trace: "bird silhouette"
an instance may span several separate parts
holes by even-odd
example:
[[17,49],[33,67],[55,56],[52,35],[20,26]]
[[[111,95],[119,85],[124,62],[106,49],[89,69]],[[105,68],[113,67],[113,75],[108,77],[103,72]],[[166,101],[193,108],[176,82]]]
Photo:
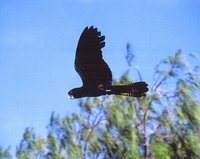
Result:
[[144,81],[134,83],[119,85],[112,85],[112,73],[107,63],[103,60],[102,51],[101,49],[105,46],[105,36],[102,36],[100,31],[98,31],[96,27],[95,29],[92,25],[91,27],[86,27],[83,31],[80,37],[76,51],[75,64],[75,69],[81,78],[83,83],[83,87],[75,88],[71,89],[68,93],[68,97],[70,98],[93,97],[95,97],[103,95],[112,95],[110,94],[129,96],[136,97],[140,97],[145,96],[147,91],[148,91],[147,85]]

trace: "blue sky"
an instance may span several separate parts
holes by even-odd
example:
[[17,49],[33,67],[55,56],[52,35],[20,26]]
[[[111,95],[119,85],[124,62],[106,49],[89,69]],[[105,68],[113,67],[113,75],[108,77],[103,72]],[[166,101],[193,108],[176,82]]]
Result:
[[[19,0],[1,0],[0,11],[0,71],[1,75],[0,82],[0,145],[4,148],[10,145],[13,152],[16,146],[20,141],[25,128],[28,127],[34,127],[35,132],[39,135],[45,135],[48,122],[52,111],[63,116],[74,111],[78,111],[77,100],[71,100],[66,97],[67,92],[73,87],[81,85],[81,81],[73,66],[75,53],[77,42],[82,31],[86,26],[95,25],[106,37],[106,46],[103,50],[104,59],[109,65],[113,73],[113,78],[118,79],[128,68],[124,57],[126,53],[126,43],[129,42],[133,45],[133,51],[136,56],[136,64],[139,68],[145,81],[151,85],[153,69],[160,59],[174,54],[177,49],[182,49],[184,53],[191,53],[200,54],[200,9],[200,0],[127,0],[125,1],[117,0]],[[138,77],[133,76],[133,81],[137,81]]]

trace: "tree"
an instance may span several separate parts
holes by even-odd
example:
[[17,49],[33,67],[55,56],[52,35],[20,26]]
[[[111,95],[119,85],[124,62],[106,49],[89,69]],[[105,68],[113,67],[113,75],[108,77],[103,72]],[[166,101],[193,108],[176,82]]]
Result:
[[[37,137],[32,129],[27,128],[25,132],[22,140],[17,149],[16,156],[20,159],[48,158],[49,159],[97,159],[101,158],[106,159],[172,159],[200,159],[200,102],[198,97],[200,88],[199,67],[197,66],[188,65],[182,56],[180,49],[175,55],[164,59],[155,67],[154,82],[148,95],[142,98],[137,98],[118,96],[107,96],[96,98],[86,98],[79,101],[80,113],[74,113],[63,118],[52,113],[48,127],[48,135],[45,137]],[[130,82],[127,72],[115,84]],[[142,75],[138,72],[140,76]]]
[[9,148],[8,148],[5,150],[3,150],[0,146],[0,159],[10,159],[11,157],[11,155],[9,151]]

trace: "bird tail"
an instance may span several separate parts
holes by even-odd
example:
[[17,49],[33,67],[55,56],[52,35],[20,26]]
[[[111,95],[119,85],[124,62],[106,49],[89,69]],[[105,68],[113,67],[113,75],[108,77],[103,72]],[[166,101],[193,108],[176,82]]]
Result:
[[144,82],[137,82],[135,83],[128,84],[116,85],[112,86],[111,89],[112,94],[119,95],[129,96],[134,97],[140,97],[145,96],[147,91],[148,91],[148,87],[147,87],[148,85]]

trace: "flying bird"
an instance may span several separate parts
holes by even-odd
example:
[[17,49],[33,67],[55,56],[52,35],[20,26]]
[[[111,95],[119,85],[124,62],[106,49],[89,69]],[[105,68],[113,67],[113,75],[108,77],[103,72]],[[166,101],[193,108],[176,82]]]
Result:
[[86,27],[83,31],[80,37],[76,51],[75,62],[74,67],[75,65],[75,69],[81,78],[83,85],[82,87],[76,88],[71,89],[68,93],[69,98],[93,97],[95,97],[103,95],[109,95],[113,94],[116,95],[120,95],[136,97],[140,97],[145,96],[147,91],[148,91],[147,85],[144,81],[134,83],[118,85],[112,85],[112,73],[108,65],[104,60],[102,56],[102,50],[101,50],[105,45],[105,36],[102,36],[100,31],[98,31],[96,27],[95,29],[92,25],[91,27]]

